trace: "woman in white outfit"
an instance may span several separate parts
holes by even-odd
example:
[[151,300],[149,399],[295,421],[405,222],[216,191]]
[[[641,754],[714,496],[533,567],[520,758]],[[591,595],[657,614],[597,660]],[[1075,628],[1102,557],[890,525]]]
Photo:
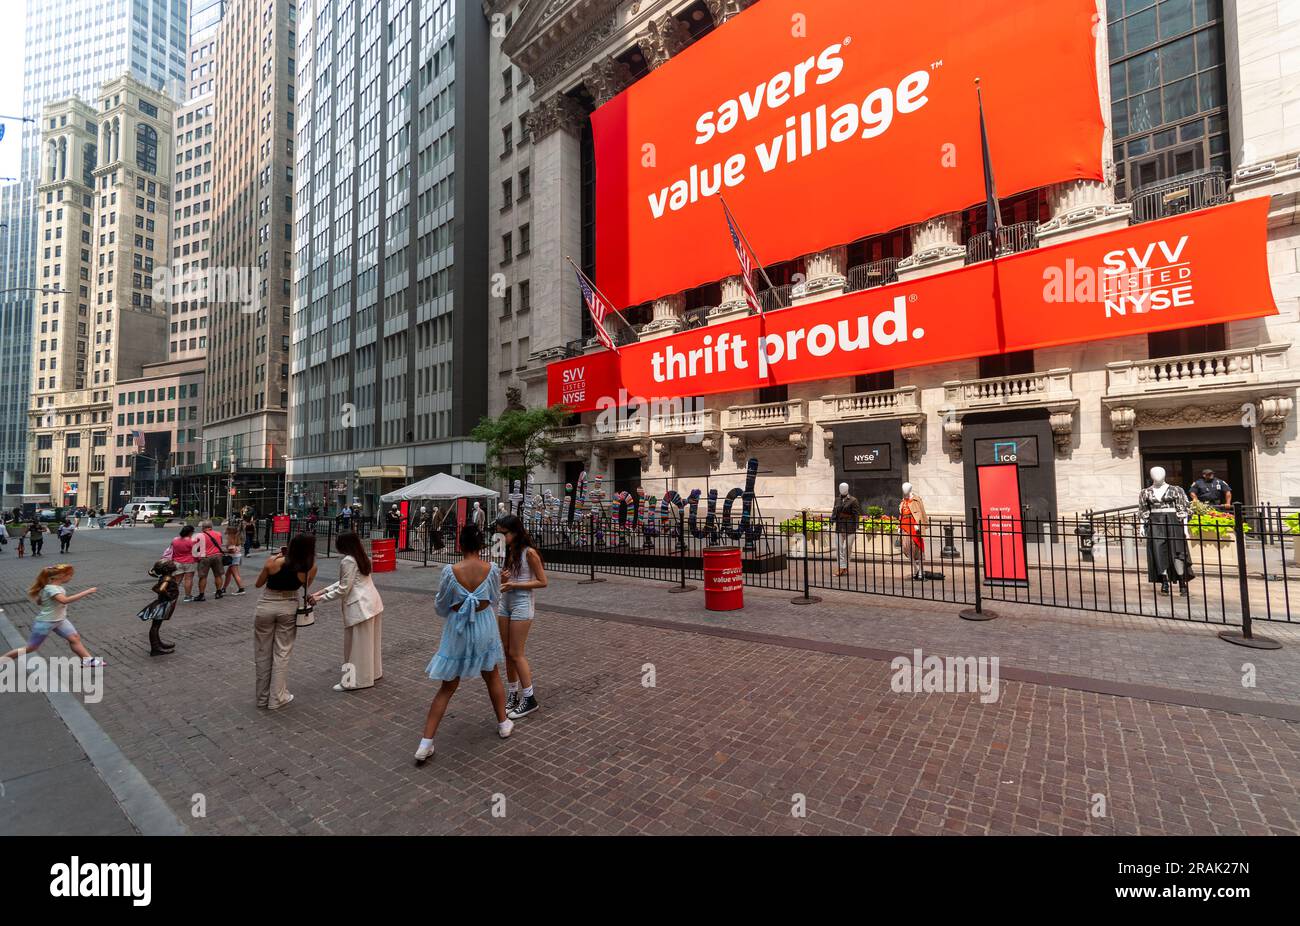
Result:
[[353,532],[343,532],[338,537],[334,545],[341,555],[339,580],[311,597],[313,604],[340,598],[344,622],[344,673],[342,681],[334,686],[333,690],[340,692],[373,687],[376,680],[382,677],[382,619],[383,603],[371,576],[372,568],[370,560],[358,535]]

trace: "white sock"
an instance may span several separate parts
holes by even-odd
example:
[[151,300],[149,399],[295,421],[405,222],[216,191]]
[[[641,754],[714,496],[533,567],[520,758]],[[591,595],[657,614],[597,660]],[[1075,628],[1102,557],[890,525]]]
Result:
[[534,696],[534,689],[531,685],[526,688],[522,690],[521,695],[524,698],[530,698]]
[[429,738],[422,738],[419,745],[419,750],[427,750],[433,743],[433,739]]

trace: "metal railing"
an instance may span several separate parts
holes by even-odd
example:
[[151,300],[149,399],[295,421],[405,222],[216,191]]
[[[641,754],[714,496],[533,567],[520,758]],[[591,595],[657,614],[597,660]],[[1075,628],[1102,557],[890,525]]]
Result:
[[[933,518],[917,531],[907,531],[897,519],[877,514],[843,530],[823,515],[807,513],[780,522],[766,517],[741,520],[738,503],[731,511],[706,511],[703,505],[647,513],[645,522],[587,515],[562,524],[558,519],[536,520],[528,527],[548,569],[592,575],[603,573],[651,579],[681,585],[703,579],[703,548],[718,545],[740,546],[745,585],[803,593],[821,589],[928,600],[977,609],[989,601],[1228,625],[1254,620],[1300,622],[1291,600],[1300,590],[1300,509],[1263,505],[1193,515],[1181,537],[1167,536],[1164,525],[1144,523],[1137,511],[1121,510],[1009,522],[992,518]],[[439,556],[424,555],[427,563],[454,561],[453,543]]]
[[847,287],[846,292],[854,292],[897,282],[897,267],[899,262],[899,258],[885,258],[880,260],[859,265],[849,268],[847,275]]
[[[1037,233],[1038,223],[1033,220],[999,227],[997,256],[1017,253],[1038,247]],[[967,241],[965,263],[969,264],[990,260],[995,256],[992,249],[990,233],[986,231],[974,235]]]
[[1230,202],[1232,198],[1225,173],[1221,168],[1206,168],[1182,176],[1148,185],[1134,190],[1127,198],[1131,206],[1131,225],[1181,214]]
[[794,284],[783,284],[758,292],[759,301],[764,311],[770,311],[791,306],[792,302],[791,296]]

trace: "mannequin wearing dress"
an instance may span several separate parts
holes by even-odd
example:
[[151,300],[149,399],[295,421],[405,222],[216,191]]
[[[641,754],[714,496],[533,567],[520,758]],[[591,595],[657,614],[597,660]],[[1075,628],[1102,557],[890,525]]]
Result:
[[1190,504],[1184,489],[1167,482],[1165,469],[1155,466],[1149,472],[1151,484],[1143,488],[1139,496],[1140,535],[1146,539],[1148,579],[1151,583],[1160,583],[1160,594],[1170,594],[1170,582],[1178,582],[1180,596],[1188,595],[1188,581],[1194,577],[1187,541],[1189,537],[1187,523],[1190,516]]

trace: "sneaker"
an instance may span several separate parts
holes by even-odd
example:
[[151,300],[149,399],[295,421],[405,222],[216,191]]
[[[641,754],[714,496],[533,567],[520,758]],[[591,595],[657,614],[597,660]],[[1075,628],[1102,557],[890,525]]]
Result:
[[501,738],[508,738],[511,734],[514,724],[512,720],[508,718],[506,720],[498,724],[498,733]]
[[214,595],[214,598],[218,600],[222,599],[224,596],[224,590],[217,590]]
[[101,657],[86,657],[82,659],[82,668],[101,667],[106,666],[106,660]]
[[510,720],[516,720],[526,716],[536,711],[539,707],[539,703],[535,697],[531,697],[521,698],[515,709],[508,711],[507,715]]
[[246,594],[245,588],[239,586],[238,590],[231,594],[238,596]]
[[188,600],[198,603],[207,601],[204,594],[200,594]]
[[519,703],[520,697],[519,691],[507,691],[506,710],[508,716],[516,709]]
[[415,765],[419,766],[432,757],[435,751],[435,747],[432,742],[426,747],[420,746],[415,754]]
[[190,596],[186,596],[181,600],[185,603],[189,603],[195,601],[194,597]]

